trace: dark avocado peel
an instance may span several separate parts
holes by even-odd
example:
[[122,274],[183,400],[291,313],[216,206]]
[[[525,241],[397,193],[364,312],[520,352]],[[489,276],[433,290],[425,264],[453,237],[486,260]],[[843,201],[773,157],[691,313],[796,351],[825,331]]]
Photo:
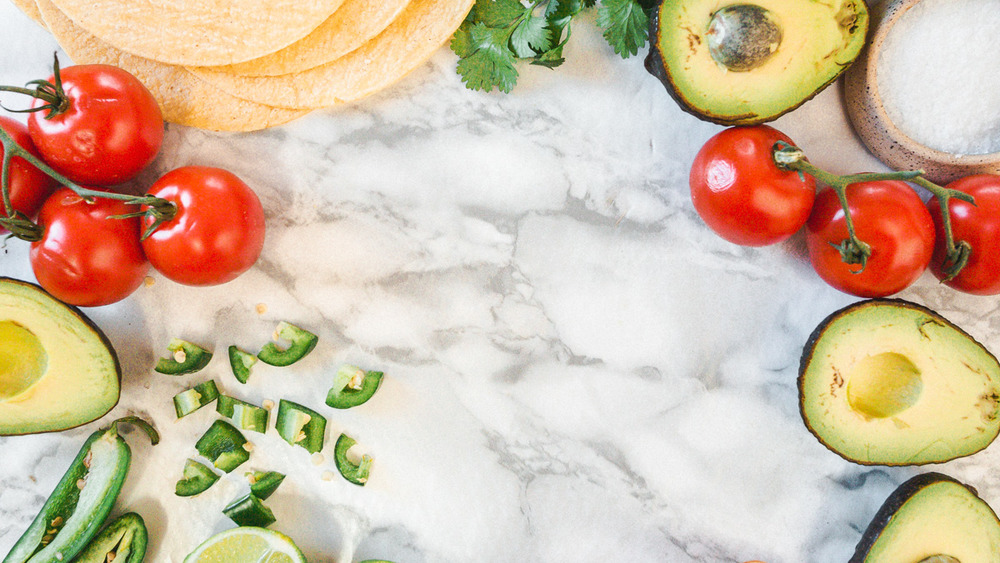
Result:
[[81,311],[56,299],[35,284],[0,276],[0,435],[12,435],[59,431],[79,426],[102,417],[117,404],[120,396],[121,370],[117,354],[105,334]]
[[900,485],[885,501],[865,531],[849,563],[895,563],[902,562],[925,563],[1000,563],[1000,521],[990,506],[979,497],[975,489],[941,473],[926,473],[912,478]]
[[754,0],[750,2],[702,0],[661,0],[652,13],[650,20],[650,51],[645,61],[646,69],[663,83],[668,93],[683,110],[705,120],[724,125],[751,125],[770,121],[808,101],[834,81],[854,62],[865,44],[869,19],[867,7],[863,0],[848,0],[826,3],[809,0]]
[[848,460],[865,465],[917,465],[943,462],[975,453],[987,447],[1000,432],[1000,363],[985,347],[960,328],[928,308],[900,299],[873,299],[856,303],[831,314],[811,333],[801,356],[798,383],[801,415],[808,429],[829,449]]

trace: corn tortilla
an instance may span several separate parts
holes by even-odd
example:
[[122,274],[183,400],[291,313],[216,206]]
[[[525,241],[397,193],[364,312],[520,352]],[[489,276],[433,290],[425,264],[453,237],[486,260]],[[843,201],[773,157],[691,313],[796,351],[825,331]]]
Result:
[[13,4],[34,21],[45,28],[45,25],[40,12],[35,1],[36,0],[11,0]]
[[309,35],[285,48],[260,58],[232,65],[208,68],[209,71],[224,72],[249,76],[273,76],[303,71],[337,59],[359,47],[382,31],[402,12],[409,0],[346,0],[334,13]]
[[70,57],[78,64],[109,64],[121,67],[134,75],[148,87],[160,105],[165,120],[184,125],[219,131],[250,131],[278,125],[306,114],[306,111],[283,109],[254,103],[229,95],[196,78],[182,67],[161,63],[126,53],[112,47],[76,25],[49,0],[37,0],[38,7],[47,26]]
[[424,62],[436,50],[449,39],[471,9],[475,0],[411,0],[403,12],[381,33],[357,49],[336,60],[302,72],[277,76],[257,77],[221,72],[213,72],[203,68],[192,70],[198,77],[231,94],[262,104],[295,109],[316,109],[359,99],[395,82]]
[[226,65],[258,58],[286,47],[310,33],[339,8],[343,0],[96,0],[52,0],[55,5],[77,25],[119,50],[159,62],[181,65]]

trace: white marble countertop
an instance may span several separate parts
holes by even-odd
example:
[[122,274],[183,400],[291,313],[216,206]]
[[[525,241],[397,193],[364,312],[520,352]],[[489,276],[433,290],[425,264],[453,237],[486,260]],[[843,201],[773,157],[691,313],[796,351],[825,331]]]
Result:
[[[563,69],[523,68],[513,95],[470,93],[454,74],[455,56],[445,48],[401,83],[356,105],[320,111],[280,128],[246,134],[218,134],[171,125],[151,177],[187,163],[231,169],[255,188],[266,208],[269,232],[259,265],[234,282],[214,288],[186,288],[160,277],[120,304],[85,311],[106,331],[123,361],[122,402],[102,421],[57,434],[0,438],[0,553],[6,553],[34,516],[87,435],[116,416],[137,412],[153,420],[164,438],[156,448],[132,433],[133,467],[114,511],[137,510],[151,527],[150,562],[177,562],[213,532],[232,526],[220,510],[240,492],[241,469],[197,498],[176,498],[172,489],[197,439],[217,416],[212,407],[175,421],[171,395],[210,376],[228,393],[252,401],[287,398],[320,410],[329,420],[322,465],[270,432],[256,436],[251,466],[289,474],[269,503],[279,520],[272,527],[293,537],[312,563],[382,558],[402,563],[480,561],[619,561],[817,563],[846,561],[878,506],[895,486],[915,473],[935,468],[975,486],[986,500],[1000,509],[1000,448],[924,470],[865,467],[846,462],[817,443],[800,420],[795,382],[802,345],[819,320],[855,299],[827,287],[808,266],[802,239],[758,250],[722,242],[699,221],[688,196],[687,172],[696,150],[719,128],[682,113],[637,57],[623,62],[606,47],[593,24],[576,26]],[[843,113],[839,84],[775,123],[819,165],[838,173],[884,169],[856,140]],[[0,2],[0,83],[18,85],[49,74],[55,40],[6,2]],[[236,382],[223,358],[227,345],[260,346],[280,319],[300,324],[321,336],[316,351],[292,368],[259,367],[245,387]],[[998,299],[960,295],[927,275],[901,296],[936,309],[992,349],[1000,350]],[[322,404],[334,371],[345,362],[386,372],[383,387],[369,404],[337,412]],[[150,369],[171,337],[184,337],[222,353],[200,374],[175,379]],[[376,460],[370,482],[364,487],[320,477],[332,469],[333,440],[341,431],[353,435]],[[25,243],[10,239],[0,250],[0,275],[32,280]]]

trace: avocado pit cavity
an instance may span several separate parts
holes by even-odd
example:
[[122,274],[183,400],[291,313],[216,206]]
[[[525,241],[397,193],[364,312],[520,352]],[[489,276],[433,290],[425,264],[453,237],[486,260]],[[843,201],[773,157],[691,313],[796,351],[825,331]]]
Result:
[[48,362],[48,356],[38,337],[32,332],[19,324],[12,321],[0,321],[0,399],[7,399],[17,396],[34,385],[45,373]]
[[847,394],[850,407],[868,418],[885,418],[897,415],[913,406],[918,400],[923,389],[923,382],[920,371],[908,357],[894,352],[885,352],[865,357],[851,369],[848,378]]
[[737,4],[721,8],[712,14],[706,35],[709,52],[712,58],[720,65],[731,71],[746,72],[762,66],[777,50],[782,40],[782,27],[773,13],[760,6],[752,4]]
[[919,563],[962,563],[959,559],[948,555],[936,554],[922,559]]

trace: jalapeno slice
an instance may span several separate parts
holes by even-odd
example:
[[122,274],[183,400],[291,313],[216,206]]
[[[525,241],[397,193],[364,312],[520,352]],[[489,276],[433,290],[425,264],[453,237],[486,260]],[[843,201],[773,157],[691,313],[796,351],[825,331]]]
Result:
[[109,427],[94,432],[86,441],[78,454],[36,517],[3,560],[3,563],[55,563],[72,560],[95,536],[112,508],[125,480],[131,460],[130,448],[118,430],[120,422],[136,424],[148,433],[154,444],[158,442],[158,434],[149,424],[135,417],[128,417],[114,421]]
[[311,453],[316,453],[322,450],[325,439],[325,433],[326,419],[315,411],[296,403],[281,398],[275,424],[278,434],[287,442],[292,445],[299,445]]
[[234,345],[228,347],[228,353],[231,369],[236,379],[241,383],[245,384],[248,380],[253,366],[257,363],[258,359],[255,355],[244,351]]
[[348,451],[356,444],[355,440],[345,434],[341,434],[338,439],[335,445],[334,457],[335,465],[342,476],[348,481],[357,485],[364,486],[368,480],[371,467],[373,463],[373,459],[368,454],[363,455],[359,463],[355,464],[348,457]]
[[196,372],[206,367],[212,357],[212,353],[206,349],[182,339],[172,338],[166,349],[172,353],[169,357],[160,358],[154,368],[156,372],[172,375],[182,375]]
[[223,513],[239,526],[253,526],[265,528],[276,521],[272,512],[262,501],[262,500],[252,493],[248,493],[247,495],[238,499],[223,509]]
[[216,420],[201,438],[197,442],[195,446],[198,453],[211,461],[216,468],[228,473],[249,459],[250,455],[247,441],[240,431],[232,425],[222,420]]
[[343,365],[338,371],[334,379],[334,383],[326,398],[326,404],[332,408],[343,409],[351,408],[367,402],[377,391],[383,379],[383,372],[375,371],[365,371],[353,365]]
[[219,414],[231,419],[235,422],[236,426],[243,430],[251,430],[261,433],[265,433],[268,427],[269,411],[259,406],[225,395],[219,395],[216,407]]
[[148,541],[148,532],[142,517],[134,512],[129,512],[116,519],[106,526],[77,556],[73,563],[107,563],[113,561],[117,563],[141,563],[144,558]]
[[257,355],[259,360],[273,366],[284,367],[292,364],[300,360],[313,350],[318,342],[318,338],[315,334],[284,321],[280,321],[274,333],[275,340],[285,340],[291,344],[285,349],[280,348],[276,342],[270,342],[264,345]]
[[265,472],[259,471],[247,472],[246,476],[250,484],[250,490],[254,495],[263,500],[267,499],[279,486],[285,477],[284,474],[274,471],[269,471]]
[[174,396],[173,399],[177,418],[181,418],[199,409],[215,400],[219,397],[219,392],[214,380],[208,380],[192,388],[181,392]]
[[183,477],[175,484],[175,494],[178,496],[193,496],[205,491],[221,478],[217,473],[207,466],[195,460],[187,459],[183,469]]

